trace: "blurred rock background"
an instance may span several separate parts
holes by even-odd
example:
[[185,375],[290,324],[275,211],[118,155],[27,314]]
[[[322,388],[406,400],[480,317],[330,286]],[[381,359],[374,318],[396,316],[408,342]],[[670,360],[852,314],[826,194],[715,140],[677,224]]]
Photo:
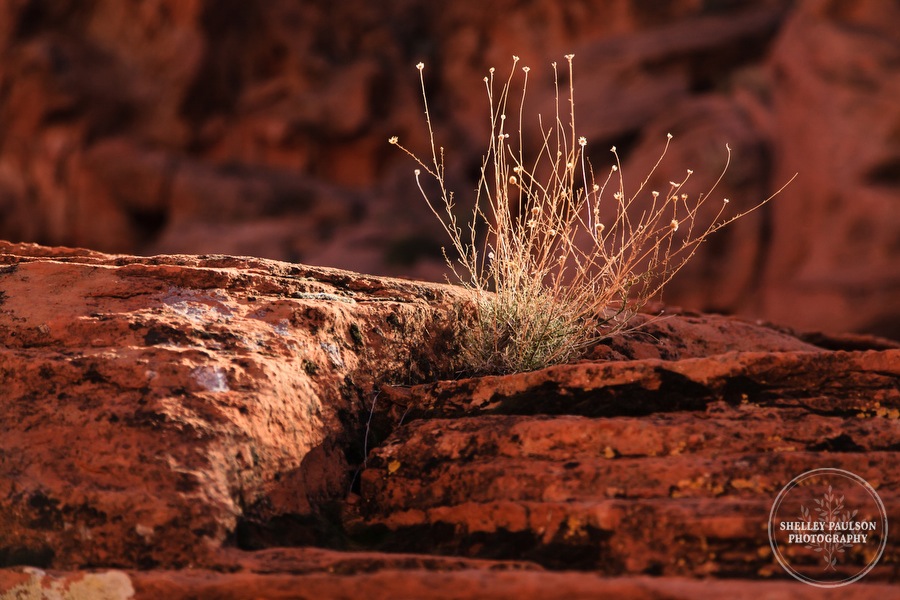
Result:
[[0,4],[0,238],[125,253],[223,253],[252,255],[392,275],[442,280],[441,231],[417,193],[409,159],[386,143],[395,134],[410,148],[426,153],[427,143],[415,63],[424,61],[439,143],[448,150],[448,175],[462,205],[469,199],[486,142],[487,106],[482,79],[491,65],[505,76],[515,53],[530,67],[529,112],[551,111],[554,96],[549,63],[575,53],[576,104],[580,133],[589,139],[594,165],[603,172],[613,143],[623,158],[627,186],[636,187],[658,155],[669,131],[676,139],[658,174],[659,186],[693,168],[698,192],[722,169],[727,141],[734,151],[733,163],[719,192],[737,209],[759,202],[797,172],[801,175],[774,202],[716,235],[668,289],[665,301],[691,309],[735,313],[811,330],[867,332],[900,339],[900,2],[878,0],[570,0],[429,2],[424,0],[361,1],[233,0],[6,0]]

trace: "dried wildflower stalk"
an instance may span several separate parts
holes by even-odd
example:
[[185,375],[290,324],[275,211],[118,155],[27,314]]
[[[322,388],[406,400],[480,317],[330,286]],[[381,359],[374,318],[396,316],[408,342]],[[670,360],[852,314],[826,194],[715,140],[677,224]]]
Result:
[[[730,149],[722,172],[710,191],[693,199],[681,191],[693,172],[672,183],[665,194],[644,189],[665,155],[671,134],[658,161],[636,191],[627,197],[618,154],[613,146],[614,163],[604,178],[597,180],[584,152],[588,141],[575,132],[573,55],[567,55],[569,78],[567,120],[563,121],[556,62],[553,67],[557,101],[555,119],[548,127],[539,116],[541,148],[537,156],[526,161],[523,145],[524,102],[530,68],[522,67],[524,77],[518,108],[516,136],[511,144],[507,112],[518,56],[505,83],[496,91],[493,67],[484,79],[490,106],[491,137],[482,165],[474,209],[468,223],[460,227],[456,216],[454,199],[445,182],[444,148],[436,146],[425,88],[423,63],[418,64],[432,155],[427,163],[399,143],[395,136],[388,140],[412,157],[421,168],[414,171],[420,191],[450,239],[455,258],[444,251],[448,266],[473,298],[474,318],[463,341],[465,362],[474,374],[522,372],[569,361],[599,340],[629,328],[630,318],[659,293],[710,234],[765,204],[771,197],[744,212],[725,217],[728,200],[723,199],[713,220],[705,227],[697,223],[699,212],[725,174],[730,160]],[[434,201],[421,182],[422,170],[437,182],[440,198]],[[650,206],[636,214],[635,199],[648,195]],[[604,199],[611,187],[611,198]]]

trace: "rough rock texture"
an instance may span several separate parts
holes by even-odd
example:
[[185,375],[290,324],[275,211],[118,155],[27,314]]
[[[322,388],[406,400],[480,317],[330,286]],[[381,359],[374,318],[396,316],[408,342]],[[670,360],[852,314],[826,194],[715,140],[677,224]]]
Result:
[[[569,365],[521,375],[437,383],[392,393],[390,398],[409,421],[374,452],[362,477],[363,517],[358,527],[382,534],[385,548],[481,556],[529,558],[551,568],[585,568],[615,575],[645,573],[679,576],[767,577],[779,569],[769,551],[765,525],[775,494],[796,475],[822,465],[850,470],[872,483],[888,508],[889,522],[900,520],[900,478],[894,472],[900,446],[900,350],[838,352],[806,349],[787,351],[736,351],[704,357],[669,360],[650,359]],[[900,544],[892,542],[877,573],[883,578],[897,577]]]
[[323,542],[330,534],[320,521],[326,503],[344,497],[362,450],[364,418],[374,377],[404,381],[430,375],[435,353],[448,354],[440,331],[452,307],[453,289],[254,259],[180,256],[148,259],[2,243],[0,285],[0,470],[0,562],[59,566],[114,565],[137,566],[207,564],[209,554],[226,543],[239,544],[251,518],[290,513],[300,542]]
[[[436,598],[609,597],[634,598],[840,598],[847,589],[822,592],[789,579],[771,556],[766,534],[767,514],[777,490],[811,467],[836,466],[865,477],[884,499],[890,523],[900,522],[900,479],[895,468],[900,450],[900,345],[864,336],[807,335],[726,317],[685,313],[649,320],[638,332],[609,339],[582,362],[519,375],[451,380],[458,292],[452,288],[264,260],[223,256],[163,256],[147,258],[2,242],[0,246],[0,582],[0,599],[46,598],[360,598]],[[856,598],[888,598],[900,580],[900,544],[892,537],[877,567],[851,590]]]
[[799,172],[799,178],[774,204],[715,236],[670,288],[668,301],[694,309],[738,312],[808,329],[868,332],[900,339],[898,273],[900,224],[896,203],[900,182],[897,3],[878,0],[797,0],[558,2],[554,0],[444,3],[398,0],[384,5],[361,0],[339,2],[168,0],[142,2],[14,0],[0,7],[0,238],[141,254],[164,252],[243,254],[441,280],[440,230],[417,195],[407,158],[386,144],[392,134],[420,152],[427,143],[414,64],[425,61],[438,139],[448,152],[448,177],[464,205],[487,140],[482,78],[490,65],[504,73],[514,53],[532,67],[529,110],[549,110],[553,96],[548,64],[575,52],[579,119],[598,169],[609,161],[608,146],[617,144],[630,182],[637,181],[656,158],[668,131],[676,142],[659,174],[660,185],[693,167],[696,193],[721,170],[728,141],[736,156],[719,192],[739,207],[751,206]]
[[136,572],[106,571],[87,573],[48,573],[40,570],[0,571],[0,590],[8,590],[3,599],[40,598],[70,600],[119,600],[164,598],[168,600],[242,600],[262,598],[269,600],[355,600],[363,596],[374,600],[415,599],[449,600],[453,599],[518,600],[524,598],[551,598],[585,600],[608,597],[626,600],[685,600],[727,598],[738,600],[780,599],[817,600],[841,600],[851,594],[855,600],[883,600],[891,597],[896,588],[878,584],[855,584],[851,589],[823,590],[797,583],[713,580],[647,577],[609,578],[591,573],[496,569],[497,565],[456,563],[443,567],[418,556],[400,563],[363,558],[357,563],[347,557],[332,564],[310,566],[304,557],[292,560],[276,562],[277,566],[226,573],[197,570]]

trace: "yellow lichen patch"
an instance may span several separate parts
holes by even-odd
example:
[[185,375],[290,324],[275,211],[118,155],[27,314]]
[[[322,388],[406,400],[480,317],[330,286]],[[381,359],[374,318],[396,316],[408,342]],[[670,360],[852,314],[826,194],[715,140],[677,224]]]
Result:
[[889,408],[880,406],[876,407],[875,416],[889,419],[894,420],[900,419],[900,409],[894,408]]
[[565,539],[571,539],[577,537],[581,537],[585,535],[584,528],[586,524],[583,520],[571,514],[566,520],[566,531],[564,535]]
[[767,491],[770,487],[761,483],[758,478],[754,477],[750,479],[742,478],[731,479],[730,483],[731,487],[736,490],[749,490],[757,492]]
[[773,452],[794,452],[798,451],[798,447],[794,445],[789,446],[775,446],[770,450]]
[[725,491],[723,484],[715,484],[710,480],[708,475],[703,475],[690,479],[684,479],[679,481],[676,485],[676,489],[672,491],[670,495],[672,498],[689,497],[695,496],[695,494],[690,493],[689,490],[699,490],[704,489],[714,496],[721,496]]
[[677,489],[672,491],[671,497],[676,498],[683,497],[687,495],[680,490],[692,490],[701,489],[705,487],[707,483],[706,479],[702,476],[691,479],[683,479],[677,482],[676,487]]
[[402,464],[398,461],[394,460],[395,461],[390,461],[387,466],[387,468],[388,474],[392,474],[398,471]]
[[673,448],[669,451],[669,455],[674,456],[680,455],[687,446],[686,441],[681,441],[677,446]]

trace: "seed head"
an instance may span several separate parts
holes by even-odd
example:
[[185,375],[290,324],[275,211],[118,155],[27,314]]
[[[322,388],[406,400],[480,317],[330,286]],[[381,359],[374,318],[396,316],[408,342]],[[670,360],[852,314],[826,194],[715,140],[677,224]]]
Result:
[[424,64],[423,62],[419,62],[416,66],[416,68],[420,71],[422,71],[423,70],[425,65]]
[[578,142],[581,147],[582,147],[586,146],[587,142],[586,138],[582,136],[583,137],[579,137]]
[[670,223],[670,229],[673,231],[677,231],[679,224],[679,222],[675,219],[673,219]]
[[393,136],[389,138],[389,143],[392,144],[397,144],[398,142],[398,138],[397,136]]

